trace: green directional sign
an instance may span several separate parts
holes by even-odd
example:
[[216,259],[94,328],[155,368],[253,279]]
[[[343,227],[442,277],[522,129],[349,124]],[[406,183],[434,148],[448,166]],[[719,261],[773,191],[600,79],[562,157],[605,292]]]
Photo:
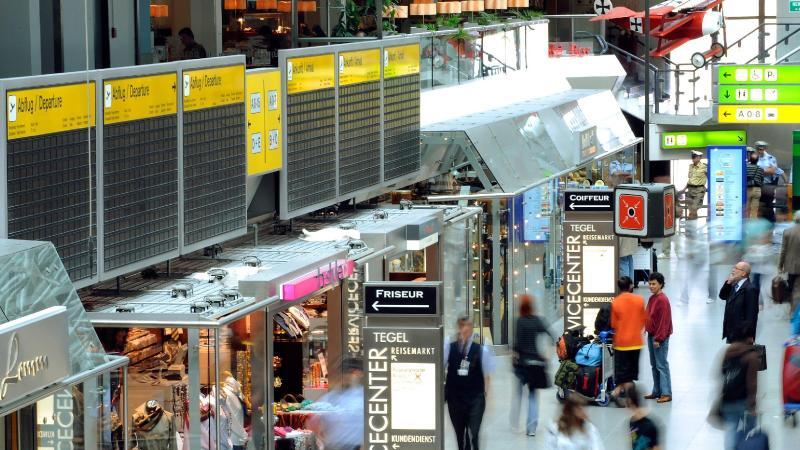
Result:
[[800,66],[792,65],[771,66],[767,65],[724,65],[718,67],[718,82],[720,85],[729,84],[800,84]]
[[702,148],[709,146],[736,145],[746,145],[747,137],[745,130],[715,130],[713,131],[666,132],[662,134],[661,143],[662,149],[679,149]]
[[718,91],[718,104],[800,104],[800,85],[757,84],[740,84],[736,85],[720,85]]
[[797,1],[793,0],[789,2],[789,12],[800,12],[800,1]]

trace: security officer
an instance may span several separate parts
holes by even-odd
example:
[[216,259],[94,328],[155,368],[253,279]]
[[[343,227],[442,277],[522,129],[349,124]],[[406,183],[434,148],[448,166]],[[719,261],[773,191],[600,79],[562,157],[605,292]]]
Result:
[[697,210],[702,206],[706,191],[708,169],[706,164],[701,162],[702,152],[698,151],[692,151],[692,163],[689,168],[688,180],[686,190],[686,198],[688,205],[688,219],[697,219]]

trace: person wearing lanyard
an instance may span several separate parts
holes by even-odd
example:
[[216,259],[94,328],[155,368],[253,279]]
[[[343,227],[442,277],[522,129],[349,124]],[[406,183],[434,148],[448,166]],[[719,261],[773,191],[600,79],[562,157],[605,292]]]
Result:
[[702,152],[696,151],[692,151],[692,163],[689,168],[688,180],[686,188],[686,198],[688,206],[688,219],[692,220],[697,218],[697,211],[702,206],[706,191],[707,177],[707,165],[701,161]]
[[494,370],[494,359],[489,350],[485,347],[473,342],[473,326],[469,317],[463,316],[457,320],[458,333],[455,341],[446,346],[444,357],[446,365],[445,400],[448,405],[448,411],[456,436],[457,445],[459,450],[479,450],[479,433],[483,416],[486,406],[486,396],[489,386],[490,377]]

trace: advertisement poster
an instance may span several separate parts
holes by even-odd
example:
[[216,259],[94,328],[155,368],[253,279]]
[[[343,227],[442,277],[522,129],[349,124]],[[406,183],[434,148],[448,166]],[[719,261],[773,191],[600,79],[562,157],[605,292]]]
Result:
[[399,430],[435,430],[436,424],[436,411],[438,406],[435,402],[437,381],[436,376],[436,365],[432,363],[392,363],[391,368],[391,379],[392,417],[391,428]]
[[552,210],[552,192],[550,184],[544,184],[533,188],[525,192],[523,202],[523,213],[524,227],[523,225],[524,240],[534,242],[548,242],[550,233],[550,217]]
[[745,146],[720,146],[718,147],[708,147],[708,166],[709,240],[716,242],[727,242],[740,241],[743,237],[743,214],[745,199],[746,176],[745,161]]

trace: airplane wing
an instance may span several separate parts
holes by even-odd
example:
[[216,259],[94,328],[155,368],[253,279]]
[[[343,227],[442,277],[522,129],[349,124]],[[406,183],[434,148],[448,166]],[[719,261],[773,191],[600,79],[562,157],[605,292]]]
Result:
[[663,57],[667,56],[670,52],[684,44],[692,40],[693,39],[687,38],[681,38],[673,40],[663,40],[659,41],[657,48],[650,52],[652,57],[657,58]]
[[608,13],[591,18],[589,21],[600,21],[618,19],[623,19],[633,17],[638,13],[626,7],[616,7],[611,9]]
[[653,37],[661,39],[670,39],[670,35],[671,35],[678,30],[682,29],[684,25],[691,23],[695,18],[691,14],[687,14],[682,17],[672,19],[668,19],[663,24],[663,25],[653,30],[651,34]]

